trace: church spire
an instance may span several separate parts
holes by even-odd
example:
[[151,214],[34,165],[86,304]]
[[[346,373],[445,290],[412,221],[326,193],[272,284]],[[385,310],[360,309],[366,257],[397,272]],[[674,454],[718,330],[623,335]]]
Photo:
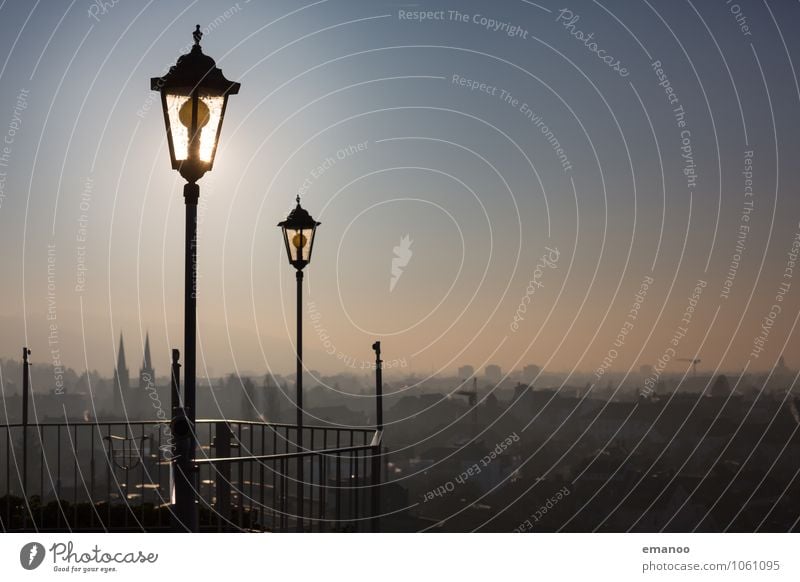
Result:
[[152,368],[149,339],[149,332],[147,332],[146,337],[144,349],[144,354],[142,368],[144,370],[151,370]]
[[113,391],[113,403],[115,412],[118,413],[122,410],[122,406],[128,394],[130,386],[129,379],[129,373],[126,362],[123,336],[120,332],[120,338],[117,362],[114,372]]
[[123,337],[122,332],[120,335],[120,339],[118,355],[117,368],[117,373],[125,372],[127,376],[127,369],[125,355]]
[[150,391],[155,390],[156,382],[155,372],[152,365],[151,356],[149,337],[149,332],[146,333],[142,366],[139,372],[139,389]]

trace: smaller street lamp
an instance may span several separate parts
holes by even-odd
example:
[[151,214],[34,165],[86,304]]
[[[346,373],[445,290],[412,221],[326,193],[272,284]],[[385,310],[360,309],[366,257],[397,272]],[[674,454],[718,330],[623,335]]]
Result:
[[[282,231],[289,262],[296,270],[297,292],[297,298],[296,379],[297,442],[297,448],[300,452],[303,447],[303,398],[302,375],[303,371],[302,352],[302,292],[303,268],[310,263],[316,229],[321,223],[315,221],[307,211],[301,207],[299,194],[296,199],[298,204],[290,213],[286,219],[277,225]],[[304,459],[298,456],[297,495],[298,521],[298,530],[303,531],[303,467]]]

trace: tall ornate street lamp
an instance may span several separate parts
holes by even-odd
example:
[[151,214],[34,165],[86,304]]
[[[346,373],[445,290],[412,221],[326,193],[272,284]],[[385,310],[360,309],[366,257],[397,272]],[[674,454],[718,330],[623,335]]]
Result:
[[[302,292],[303,268],[310,263],[316,229],[321,223],[315,221],[307,211],[301,207],[299,194],[296,207],[292,210],[286,219],[278,224],[282,231],[289,262],[296,269],[297,295],[296,381],[297,441],[297,448],[300,452],[303,447],[303,399],[302,376],[303,372],[302,353]],[[303,458],[298,456],[297,492],[298,530],[303,531]]]
[[172,168],[177,170],[187,182],[184,186],[186,217],[185,242],[184,393],[181,425],[190,433],[187,451],[182,451],[180,459],[186,462],[176,476],[176,506],[178,517],[184,528],[195,532],[197,528],[197,510],[194,503],[195,475],[191,462],[195,455],[196,445],[195,423],[196,417],[196,325],[197,207],[199,196],[197,181],[212,168],[229,95],[238,93],[241,84],[227,80],[212,58],[203,54],[200,45],[202,34],[198,24],[193,34],[194,45],[189,53],[181,56],[165,76],[151,78],[151,90],[160,92]]

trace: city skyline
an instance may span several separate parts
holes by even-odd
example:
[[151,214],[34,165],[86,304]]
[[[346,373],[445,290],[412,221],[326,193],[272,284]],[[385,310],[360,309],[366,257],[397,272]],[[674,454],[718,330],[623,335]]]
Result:
[[[546,378],[558,377],[564,386],[571,380],[582,380],[588,377],[596,379],[590,383],[600,385],[604,378],[623,376],[637,382],[640,378],[650,376],[657,368],[664,377],[683,380],[699,377],[712,378],[722,375],[752,374],[757,376],[771,373],[794,374],[794,369],[782,354],[772,367],[764,370],[752,369],[745,371],[741,369],[709,370],[702,368],[702,359],[679,358],[659,368],[650,363],[643,362],[637,367],[629,369],[599,368],[592,370],[546,370],[533,363],[524,364],[514,369],[506,369],[495,363],[488,363],[479,369],[468,363],[431,375],[429,370],[415,370],[410,368],[401,360],[384,361],[384,376],[395,381],[399,379],[416,379],[415,385],[423,385],[427,379],[457,379],[464,382],[476,379],[487,382],[490,387],[513,381],[531,385],[538,377],[541,383]],[[324,372],[308,367],[305,373],[313,380],[338,376],[371,378],[374,373],[374,363],[363,361],[344,361],[344,366]],[[208,367],[207,374],[200,375],[198,379],[213,380],[236,376],[242,378],[294,378],[295,372],[287,368],[283,371],[268,369],[259,371],[247,369],[220,371]],[[155,374],[150,348],[149,332],[145,332],[145,350],[132,356],[142,364],[138,369],[139,385],[142,385],[141,375],[145,374],[151,379],[160,379],[168,382],[170,374],[168,365]],[[130,348],[124,349],[124,331],[119,338],[116,361],[106,375],[99,369],[88,370],[89,374],[115,380],[119,370],[126,370],[128,378],[136,379],[136,369],[128,368],[126,353],[130,353]],[[77,377],[87,375],[87,370],[81,371],[60,363],[53,370],[54,378],[60,378],[67,370]],[[30,353],[28,357],[31,365],[39,368],[53,366],[49,360],[38,361]],[[11,358],[0,358],[0,365],[20,364],[18,360]],[[43,378],[42,388],[47,389],[51,377],[48,373]],[[3,379],[13,385],[19,379],[7,376]],[[61,382],[54,379],[53,388],[58,392]]]

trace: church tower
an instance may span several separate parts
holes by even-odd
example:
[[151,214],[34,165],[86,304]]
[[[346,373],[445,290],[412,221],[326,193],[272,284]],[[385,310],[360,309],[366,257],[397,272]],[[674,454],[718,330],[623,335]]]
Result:
[[154,409],[150,406],[153,402],[151,394],[157,393],[155,373],[152,365],[151,358],[149,340],[149,332],[146,335],[142,365],[139,371],[139,384],[136,396],[136,406],[133,413],[140,419],[150,418],[153,417]]
[[[149,333],[147,333],[145,343],[143,361],[139,374],[139,387],[141,391],[152,390],[155,388],[155,373],[152,365],[151,358],[149,340]],[[141,397],[146,397],[149,395],[145,393]]]
[[123,337],[121,332],[119,346],[117,364],[114,373],[112,391],[113,389],[114,414],[124,415],[122,403],[128,397],[130,386],[129,372],[126,365]]

